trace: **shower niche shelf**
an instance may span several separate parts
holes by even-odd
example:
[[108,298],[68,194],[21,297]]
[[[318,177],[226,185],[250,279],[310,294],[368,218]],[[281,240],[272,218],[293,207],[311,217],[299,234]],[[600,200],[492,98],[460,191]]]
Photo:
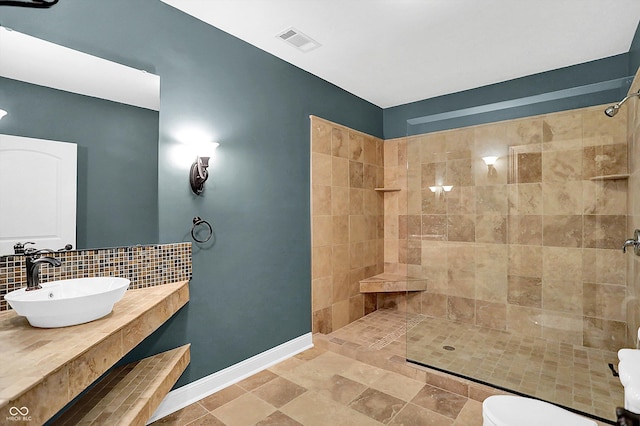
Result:
[[629,178],[629,174],[613,174],[609,175],[602,175],[591,177],[590,180],[595,181],[617,180],[622,180],[627,179]]
[[382,273],[360,281],[360,293],[367,293],[394,292],[419,291],[426,291],[427,287],[427,280],[423,278],[410,277],[405,275],[401,275],[388,273]]
[[374,188],[375,191],[380,192],[396,192],[402,190],[399,188],[386,188],[381,187],[377,188]]

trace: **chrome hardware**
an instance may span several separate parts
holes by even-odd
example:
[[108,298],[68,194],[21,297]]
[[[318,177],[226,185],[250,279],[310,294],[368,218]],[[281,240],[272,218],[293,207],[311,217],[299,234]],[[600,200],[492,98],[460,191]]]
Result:
[[626,253],[627,247],[632,246],[633,246],[633,251],[636,256],[640,256],[640,229],[636,229],[634,232],[634,238],[632,239],[627,239],[624,243],[622,247],[623,254],[624,253]]

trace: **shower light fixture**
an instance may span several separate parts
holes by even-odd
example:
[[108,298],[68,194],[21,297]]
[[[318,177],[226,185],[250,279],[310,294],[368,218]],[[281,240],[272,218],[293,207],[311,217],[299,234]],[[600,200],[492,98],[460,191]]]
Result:
[[495,167],[496,162],[499,157],[497,156],[486,156],[481,158],[484,161],[488,168],[488,176],[496,176],[497,174]]
[[7,111],[3,110],[4,109],[0,109],[0,121],[6,114],[7,116]]
[[204,190],[204,184],[208,178],[209,175],[208,170],[210,157],[212,156],[215,150],[220,145],[217,143],[211,143],[209,149],[208,156],[202,156],[198,155],[191,167],[189,177],[190,184],[193,194],[200,195]]
[[634,96],[640,96],[640,90],[637,91],[639,92],[633,93],[623,98],[620,102],[605,109],[604,113],[609,117],[613,117],[614,116],[618,113],[621,106],[630,98]]

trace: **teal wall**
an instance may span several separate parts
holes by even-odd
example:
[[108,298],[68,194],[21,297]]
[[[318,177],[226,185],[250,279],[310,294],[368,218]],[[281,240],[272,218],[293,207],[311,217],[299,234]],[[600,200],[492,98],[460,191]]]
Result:
[[596,85],[609,81],[635,75],[640,65],[640,23],[639,23],[629,52],[611,57],[515,79],[464,91],[445,95],[385,109],[383,113],[384,140],[411,135],[524,117],[608,103],[617,102],[626,95],[632,79],[627,79],[619,89],[610,89],[538,103],[433,122],[418,126],[407,126],[407,120],[422,117],[534,96],[587,85]]
[[385,109],[384,114],[384,131],[385,139],[401,137],[411,134],[416,134],[449,129],[572,109],[618,101],[626,95],[630,81],[620,89],[610,90],[517,107],[452,119],[434,122],[415,128],[407,129],[408,119],[464,109],[538,95],[570,88],[623,78],[629,76],[629,54],[623,54],[599,60],[494,84]]
[[[154,243],[158,242],[158,112],[71,93],[0,77],[0,107],[10,112],[0,123],[0,133],[76,143],[78,147],[77,214],[77,232],[76,247],[87,248]],[[29,181],[29,170],[24,170],[25,185],[44,184]]]
[[[177,385],[189,383],[311,331],[309,166],[310,160],[309,115],[314,114],[381,138],[382,134],[382,109],[156,0],[65,0],[48,10],[1,7],[0,24],[15,30],[159,75],[161,80],[161,97],[156,191],[158,210],[138,213],[158,226],[159,242],[190,241],[191,219],[197,215],[211,222],[216,231],[215,245],[193,246],[193,278],[190,284],[191,299],[188,305],[128,356],[134,359],[191,342],[191,363]],[[204,195],[196,198],[190,191],[187,180],[189,164],[174,164],[174,151],[180,130],[191,127],[206,131],[220,144]],[[112,204],[110,212],[131,211],[130,199],[124,198]],[[44,123],[33,121],[38,134],[46,135],[48,128]],[[98,231],[99,223],[90,223],[89,233]],[[118,166],[109,160],[105,160],[105,167]],[[119,186],[124,191],[131,182]]]

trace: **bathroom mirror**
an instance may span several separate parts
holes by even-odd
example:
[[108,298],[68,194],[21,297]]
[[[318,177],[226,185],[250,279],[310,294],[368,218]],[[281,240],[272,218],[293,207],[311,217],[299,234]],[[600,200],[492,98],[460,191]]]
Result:
[[[110,61],[8,29],[0,26],[0,108],[8,112],[0,121],[0,134],[47,140],[71,142],[77,144],[77,231],[76,248],[86,248],[158,243],[157,171],[160,87],[159,76]],[[39,186],[42,192],[54,181],[32,182],[27,165],[24,166],[24,186]],[[10,202],[2,202],[0,208],[19,208],[29,204],[18,196]],[[37,212],[30,211],[29,215],[37,221]],[[4,249],[0,255],[10,254]]]

